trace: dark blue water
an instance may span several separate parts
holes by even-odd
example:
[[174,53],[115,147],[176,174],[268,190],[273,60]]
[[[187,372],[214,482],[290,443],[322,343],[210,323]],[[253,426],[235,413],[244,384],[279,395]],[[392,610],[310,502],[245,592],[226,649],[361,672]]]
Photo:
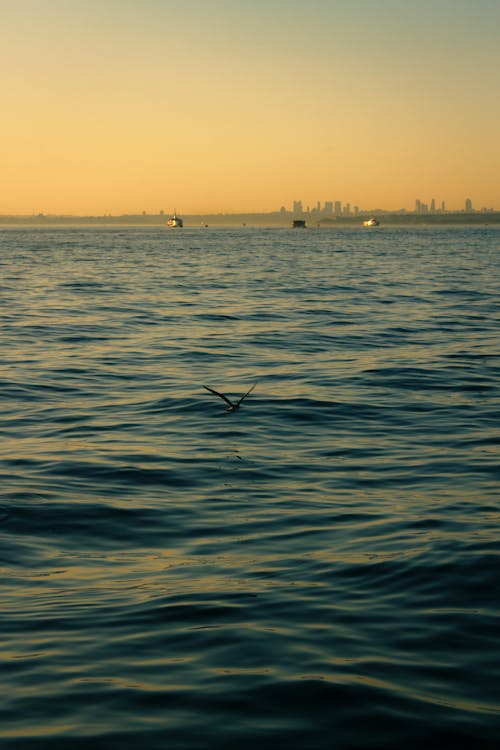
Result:
[[[420,748],[433,740],[443,747],[496,748],[500,731],[500,576],[498,324],[500,229],[496,228],[384,229],[373,230],[141,229],[5,229],[0,233],[1,415],[0,531],[2,699],[0,733],[2,748],[161,750]],[[201,386],[205,384],[237,398],[255,382],[255,389],[234,413]]]

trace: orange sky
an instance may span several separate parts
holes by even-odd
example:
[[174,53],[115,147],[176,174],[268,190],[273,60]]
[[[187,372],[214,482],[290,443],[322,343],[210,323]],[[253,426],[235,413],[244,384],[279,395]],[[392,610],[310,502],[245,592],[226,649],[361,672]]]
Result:
[[401,0],[309,0],[142,0],[3,0],[0,51],[2,86],[0,213],[111,213],[171,211],[174,206],[183,213],[275,210],[297,199],[314,206],[317,200],[341,200],[364,208],[413,209],[416,198],[461,209],[469,197],[475,207],[500,207],[499,173],[500,163],[500,99],[498,92],[500,5],[496,0],[422,0],[417,4]]

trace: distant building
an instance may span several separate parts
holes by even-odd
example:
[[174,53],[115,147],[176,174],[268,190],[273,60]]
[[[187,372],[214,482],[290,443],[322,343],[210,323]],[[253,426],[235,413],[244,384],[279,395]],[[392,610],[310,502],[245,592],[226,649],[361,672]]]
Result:
[[293,212],[295,213],[299,213],[299,214],[303,213],[302,201],[300,200],[295,200],[293,203]]
[[444,199],[441,203],[441,212],[444,213],[446,212],[445,200],[444,202]]
[[435,201],[434,197],[431,201],[430,207],[430,211],[433,215],[436,211],[436,209]]
[[471,199],[467,198],[465,202],[465,212],[471,213],[472,212],[473,212],[472,202]]
[[327,214],[332,214],[333,212],[333,202],[331,201],[326,201],[324,205],[324,213]]
[[342,206],[341,201],[335,201],[334,206],[334,212],[336,216],[341,215],[342,211]]
[[416,199],[415,204],[415,211],[417,214],[421,213],[421,209],[422,205],[420,200],[418,199]]

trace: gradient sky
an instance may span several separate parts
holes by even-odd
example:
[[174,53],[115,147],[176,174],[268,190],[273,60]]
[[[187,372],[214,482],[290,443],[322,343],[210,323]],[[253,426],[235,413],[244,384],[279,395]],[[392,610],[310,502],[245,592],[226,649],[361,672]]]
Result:
[[445,201],[448,209],[462,209],[468,197],[475,207],[500,207],[500,97],[498,93],[500,66],[500,0],[225,0],[0,0],[0,64],[2,111],[0,121],[1,213],[133,213],[177,210],[182,213],[274,210],[299,198],[313,206],[317,200],[341,200],[364,208],[413,209],[416,199]]

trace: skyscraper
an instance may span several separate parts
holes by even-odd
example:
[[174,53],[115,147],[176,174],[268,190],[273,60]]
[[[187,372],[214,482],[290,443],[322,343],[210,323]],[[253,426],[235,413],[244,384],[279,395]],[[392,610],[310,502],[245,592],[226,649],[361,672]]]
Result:
[[467,198],[465,202],[465,212],[467,212],[469,213],[473,211],[472,202],[470,198]]

